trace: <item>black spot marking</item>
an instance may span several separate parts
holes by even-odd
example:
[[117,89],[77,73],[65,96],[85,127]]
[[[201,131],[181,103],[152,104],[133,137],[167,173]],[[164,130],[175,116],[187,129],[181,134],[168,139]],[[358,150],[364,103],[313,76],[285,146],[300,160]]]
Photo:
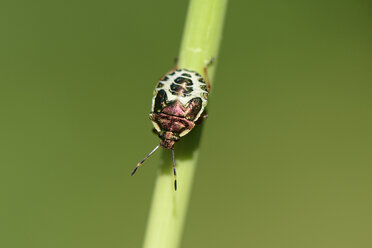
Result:
[[182,73],[181,76],[187,77],[191,78],[192,76],[190,74],[186,73]]
[[175,75],[175,72],[173,72],[169,74],[167,74],[171,76]]
[[206,85],[205,84],[201,84],[200,87],[202,90],[207,91],[208,91]]
[[174,80],[175,83],[191,87],[193,84],[192,80],[188,78],[183,77],[179,77]]
[[201,95],[203,99],[207,100],[208,98],[208,93],[202,93]]
[[190,120],[194,120],[200,111],[202,107],[202,99],[199,97],[198,97],[191,99],[187,104],[187,105],[185,113],[186,118]]
[[161,81],[167,81],[169,79],[166,75]]
[[199,83],[200,82],[203,82],[204,84],[204,79],[202,77],[198,78]]
[[173,95],[184,96],[184,97],[191,93],[193,90],[193,88],[187,87],[185,85],[181,85],[173,83],[172,83],[170,87],[171,88],[171,92]]
[[161,82],[159,82],[157,86],[157,88],[160,88],[164,86],[165,85]]
[[154,104],[154,112],[161,112],[161,111],[166,105],[167,99],[167,95],[165,91],[166,90],[159,90],[156,96]]

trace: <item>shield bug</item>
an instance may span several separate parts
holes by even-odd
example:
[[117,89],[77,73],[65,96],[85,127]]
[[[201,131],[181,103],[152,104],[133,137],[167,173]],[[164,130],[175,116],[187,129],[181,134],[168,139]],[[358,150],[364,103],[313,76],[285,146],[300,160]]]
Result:
[[133,177],[139,166],[160,147],[167,149],[172,151],[173,170],[174,178],[174,187],[177,191],[176,169],[175,166],[174,147],[175,143],[182,137],[189,133],[195,126],[197,121],[206,117],[205,108],[207,104],[208,96],[210,89],[210,84],[207,72],[207,67],[214,61],[213,57],[204,67],[205,80],[198,72],[186,69],[180,69],[176,66],[169,72],[160,79],[154,91],[154,95],[152,101],[152,106],[150,114],[150,119],[158,136],[161,141],[148,155],[137,164],[131,174]]

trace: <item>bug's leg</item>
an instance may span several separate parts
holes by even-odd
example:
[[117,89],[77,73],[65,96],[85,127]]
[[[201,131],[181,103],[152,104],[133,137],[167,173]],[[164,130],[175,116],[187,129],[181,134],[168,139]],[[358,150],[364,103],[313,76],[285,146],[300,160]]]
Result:
[[210,65],[212,64],[215,59],[213,56],[206,64],[204,67],[204,71],[206,82],[207,88],[209,92],[211,87],[210,85],[210,81],[209,79],[207,70]]
[[174,182],[174,188],[176,192],[177,189],[177,183],[176,172],[175,163],[174,148],[172,148],[172,154],[173,166]]
[[166,74],[170,74],[179,69],[178,66],[178,57],[175,57],[174,60],[174,66],[171,71],[170,71]]
[[154,128],[153,127],[152,132],[156,135],[158,135],[158,133],[156,129]]
[[173,73],[175,71],[179,69],[178,66],[178,57],[175,57],[174,60],[174,68],[173,66],[172,70],[170,70],[167,74]]
[[208,114],[206,109],[205,109],[202,114],[201,117],[203,120],[208,118]]
[[195,123],[195,124],[200,125],[203,121],[203,120],[207,119],[208,116],[206,108],[201,115]]
[[145,160],[153,154],[160,146],[161,145],[157,145],[147,156],[138,163],[134,169],[131,174],[131,176],[133,176],[137,170],[139,166],[141,166]]
[[179,69],[178,68],[178,57],[175,57],[174,60],[174,67],[172,71]]
[[176,71],[177,69],[178,71],[178,57],[175,57],[174,60],[174,67],[163,76],[160,78],[160,81],[162,81],[167,75],[172,73]]

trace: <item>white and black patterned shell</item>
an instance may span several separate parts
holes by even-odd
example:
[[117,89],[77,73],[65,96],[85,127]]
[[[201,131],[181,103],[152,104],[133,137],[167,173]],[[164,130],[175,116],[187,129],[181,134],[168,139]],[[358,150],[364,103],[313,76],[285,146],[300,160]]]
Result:
[[156,87],[154,92],[154,96],[152,100],[152,113],[157,111],[156,103],[156,99],[160,99],[159,98],[159,95],[163,95],[160,98],[164,99],[165,105],[172,102],[179,101],[183,107],[187,107],[191,102],[197,100],[201,106],[198,112],[192,120],[193,122],[197,121],[200,116],[203,112],[207,104],[208,94],[209,94],[206,83],[201,75],[197,72],[185,69],[178,69],[164,76],[158,83]]

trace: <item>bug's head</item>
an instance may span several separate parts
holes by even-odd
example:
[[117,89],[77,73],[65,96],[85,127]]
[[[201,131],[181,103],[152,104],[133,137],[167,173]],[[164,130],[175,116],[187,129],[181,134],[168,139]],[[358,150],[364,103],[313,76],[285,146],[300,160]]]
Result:
[[172,132],[166,131],[168,132],[164,132],[160,134],[159,133],[160,140],[161,138],[160,146],[166,149],[173,149],[175,142],[177,142],[179,139],[178,135],[177,135]]

